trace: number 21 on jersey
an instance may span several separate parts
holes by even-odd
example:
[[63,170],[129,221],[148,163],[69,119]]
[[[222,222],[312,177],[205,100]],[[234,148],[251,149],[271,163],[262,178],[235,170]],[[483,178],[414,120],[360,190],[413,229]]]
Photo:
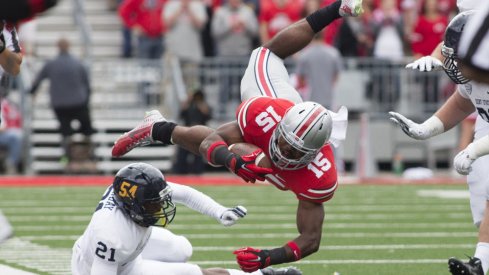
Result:
[[263,132],[266,133],[276,125],[282,118],[281,116],[277,114],[273,107],[274,106],[268,106],[265,111],[256,116],[255,121],[256,122],[258,126],[262,127]]

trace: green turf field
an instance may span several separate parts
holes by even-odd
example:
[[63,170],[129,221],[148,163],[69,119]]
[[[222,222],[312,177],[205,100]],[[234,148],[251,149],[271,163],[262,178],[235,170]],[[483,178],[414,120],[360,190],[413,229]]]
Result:
[[[449,256],[465,257],[464,254],[473,255],[473,249],[477,240],[477,232],[472,223],[465,185],[387,185],[349,186],[339,187],[334,199],[326,204],[326,215],[320,251],[294,264],[307,275],[321,275],[338,273],[342,275],[355,275],[404,274],[421,275],[448,274],[446,262]],[[0,207],[9,218],[16,231],[16,238],[10,240],[0,248],[0,263],[9,265],[41,274],[69,274],[70,254],[72,244],[84,229],[104,189],[99,187],[43,187],[39,188],[0,188]],[[215,221],[183,207],[178,208],[177,215],[170,228],[173,232],[187,236],[194,246],[193,262],[205,267],[218,266],[236,268],[232,251],[243,246],[266,248],[280,246],[297,236],[295,225],[296,198],[289,192],[281,192],[270,186],[234,187],[195,187],[227,206],[242,204],[248,208],[248,216],[238,224],[230,228],[222,227]]]

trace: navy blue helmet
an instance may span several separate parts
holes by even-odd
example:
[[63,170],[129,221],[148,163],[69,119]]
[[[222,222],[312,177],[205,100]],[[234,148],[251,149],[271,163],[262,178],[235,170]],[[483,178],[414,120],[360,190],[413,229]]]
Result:
[[171,197],[171,190],[162,173],[157,169],[149,164],[141,163],[134,163],[126,166],[119,170],[114,179],[113,184],[113,188],[119,204],[130,218],[138,224],[145,227],[154,226],[158,226],[165,227],[172,221],[176,213],[176,209]]
[[457,84],[463,84],[469,82],[470,80],[464,77],[461,73],[458,67],[457,60],[457,56],[458,46],[461,36],[466,24],[471,17],[471,16],[476,12],[472,10],[459,13],[453,18],[448,25],[445,32],[444,39],[442,47],[442,53],[445,58],[444,63],[444,69],[449,78]]

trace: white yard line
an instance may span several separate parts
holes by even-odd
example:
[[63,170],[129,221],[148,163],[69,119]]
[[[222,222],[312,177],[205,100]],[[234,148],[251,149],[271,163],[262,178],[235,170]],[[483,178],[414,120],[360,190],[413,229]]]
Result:
[[11,275],[38,275],[35,273],[28,272],[21,270],[20,270],[4,265],[0,264],[0,274]]

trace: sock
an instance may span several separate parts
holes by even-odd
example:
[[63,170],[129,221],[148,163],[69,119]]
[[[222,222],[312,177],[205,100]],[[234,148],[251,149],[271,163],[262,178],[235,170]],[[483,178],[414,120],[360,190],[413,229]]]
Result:
[[156,141],[161,141],[163,144],[168,145],[173,145],[173,144],[171,140],[172,133],[175,128],[177,125],[176,123],[165,121],[161,122],[158,122],[154,123],[152,131],[152,139]]
[[480,259],[482,264],[482,268],[484,272],[484,274],[486,274],[489,268],[489,243],[481,242],[479,242],[476,247],[476,250],[474,256],[475,257]]
[[263,275],[263,273],[259,270],[256,271],[251,273],[247,273],[243,271],[234,269],[227,269],[227,270],[229,273],[229,275]]
[[307,21],[315,33],[319,32],[325,27],[335,20],[341,17],[339,13],[339,9],[341,5],[341,1],[337,1],[325,7],[318,10],[306,17]]

